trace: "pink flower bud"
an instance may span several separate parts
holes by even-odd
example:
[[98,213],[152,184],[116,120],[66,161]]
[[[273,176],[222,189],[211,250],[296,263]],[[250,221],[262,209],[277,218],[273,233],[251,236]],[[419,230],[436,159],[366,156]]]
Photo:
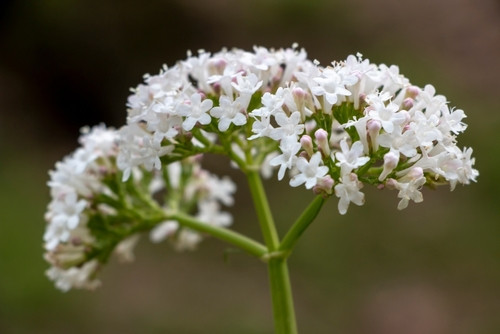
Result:
[[317,143],[318,146],[320,150],[323,154],[325,156],[329,156],[330,154],[330,149],[328,141],[328,132],[325,130],[320,128],[315,132],[315,136]]
[[310,158],[313,154],[313,145],[312,138],[308,135],[303,135],[300,139],[300,143],[302,147],[305,151]]
[[373,151],[375,152],[377,151],[379,146],[378,143],[378,136],[380,131],[382,127],[381,122],[377,120],[371,120],[367,122],[367,128],[370,141]]
[[299,101],[305,99],[305,98],[307,95],[306,91],[299,87],[294,87],[292,91],[293,96],[296,101],[299,100]]
[[410,98],[406,98],[406,100],[405,98],[402,104],[403,109],[407,110],[413,107],[414,103],[414,99]]
[[415,98],[420,93],[420,89],[418,87],[414,86],[410,86],[407,90],[407,95],[412,98]]
[[330,175],[326,175],[325,177],[319,178],[315,187],[313,187],[313,192],[318,195],[323,194],[328,194],[328,195],[332,193],[332,189],[334,184],[334,180],[332,179]]
[[397,165],[399,161],[399,152],[395,151],[390,151],[384,155],[384,166],[383,171],[380,175],[378,179],[380,180],[378,181],[383,181],[387,176],[388,174],[392,172]]
[[227,64],[226,60],[222,59],[223,58],[219,58],[217,59],[213,59],[210,63],[210,67],[212,67],[215,71],[222,74]]

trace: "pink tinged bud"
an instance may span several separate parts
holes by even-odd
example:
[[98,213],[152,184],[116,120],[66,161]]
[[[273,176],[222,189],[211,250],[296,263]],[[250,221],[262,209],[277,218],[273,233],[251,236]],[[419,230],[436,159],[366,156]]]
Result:
[[412,179],[415,180],[420,178],[423,177],[424,173],[422,168],[420,167],[415,167],[411,169],[407,175],[408,176]]
[[313,145],[312,138],[308,135],[303,135],[300,139],[300,143],[302,147],[305,151],[310,158],[313,154]]
[[370,138],[370,142],[373,150],[375,152],[377,151],[379,147],[378,142],[378,136],[382,127],[381,122],[377,120],[372,120],[368,121],[367,126],[368,134]]
[[227,63],[224,59],[220,58],[218,59],[216,59],[212,60],[210,66],[214,68],[218,73],[223,73],[224,70],[227,64]]
[[366,103],[366,95],[365,93],[361,93],[360,95],[359,93],[359,100],[360,104],[365,103]]
[[301,157],[306,158],[304,159],[309,160],[311,156],[306,152],[305,151],[301,151],[298,156]]
[[221,95],[221,87],[220,83],[216,82],[212,85],[212,88],[215,94],[219,95],[220,93]]
[[402,106],[402,108],[406,110],[408,110],[412,108],[414,104],[414,99],[412,98],[407,98],[403,101]]
[[313,192],[318,195],[323,194],[332,194],[333,184],[334,186],[334,181],[329,174],[317,180],[317,185],[313,188]]
[[414,86],[410,86],[407,90],[407,95],[412,98],[414,98],[419,95],[420,89],[418,87]]
[[424,175],[423,169],[420,167],[413,167],[410,171],[399,179],[399,182],[410,182],[418,179],[423,177]]
[[392,190],[396,189],[396,186],[398,182],[394,179],[391,178],[389,179],[385,182],[385,186],[389,189]]
[[325,157],[330,155],[330,149],[328,139],[328,134],[325,130],[320,128],[315,132],[315,136],[317,143],[318,147]]
[[383,181],[387,176],[389,174],[394,170],[398,164],[399,160],[399,152],[395,152],[391,151],[384,155],[384,163],[383,170],[379,177],[379,181]]
[[293,87],[292,93],[296,102],[298,101],[302,101],[306,98],[307,94],[306,91],[299,87],[295,87],[294,89]]

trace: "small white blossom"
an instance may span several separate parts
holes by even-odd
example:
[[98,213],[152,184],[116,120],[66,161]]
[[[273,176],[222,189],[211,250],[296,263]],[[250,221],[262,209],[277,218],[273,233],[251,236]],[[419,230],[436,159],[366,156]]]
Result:
[[73,229],[77,227],[80,221],[80,215],[87,205],[87,201],[82,199],[78,200],[78,195],[74,192],[69,192],[63,199],[54,201],[49,205],[49,209],[53,215],[50,222],[56,225],[61,225],[65,226],[69,229]]
[[303,133],[304,129],[304,124],[301,123],[300,119],[301,117],[300,112],[296,111],[288,117],[284,112],[280,112],[275,115],[275,120],[279,127],[277,127],[271,130],[270,137],[275,140],[280,140],[288,136],[296,138]]
[[231,83],[234,89],[236,89],[244,99],[250,101],[250,97],[262,86],[262,80],[259,81],[259,78],[253,73],[249,73],[251,74],[245,76],[240,73],[236,78],[236,83],[234,82]]
[[350,203],[351,202],[359,206],[363,205],[365,200],[364,195],[360,190],[363,185],[358,179],[357,175],[353,173],[348,174],[344,174],[341,179],[341,183],[335,184],[335,195],[339,198],[338,207],[339,213],[343,215],[346,213]]
[[420,193],[420,188],[425,184],[426,180],[423,174],[422,170],[417,167],[410,172],[408,177],[403,178],[398,181],[391,179],[387,181],[389,186],[393,187],[399,191],[398,198],[402,198],[398,204],[398,209],[401,210],[405,209],[407,207],[410,200],[414,201],[416,203],[423,202],[423,196],[421,192]]
[[179,115],[187,117],[183,120],[182,126],[184,130],[188,131],[192,130],[196,123],[199,123],[203,125],[207,125],[211,122],[211,118],[208,112],[212,108],[213,104],[212,100],[208,99],[202,101],[202,97],[199,93],[195,93],[191,95],[189,100],[181,104],[177,107]]
[[380,122],[384,130],[388,133],[392,133],[395,126],[400,126],[408,120],[409,116],[407,112],[403,110],[399,110],[399,106],[392,102],[386,103],[390,96],[391,95],[385,94],[380,95],[376,94],[372,94],[366,97],[368,102],[369,100],[370,106],[368,109],[368,114],[372,120],[376,120]]
[[220,98],[219,106],[211,109],[210,114],[214,117],[219,119],[218,123],[218,127],[219,131],[223,132],[228,130],[229,126],[232,124],[239,126],[246,124],[247,118],[245,114],[248,104],[240,97],[236,98],[233,102],[229,97],[223,95]]
[[272,166],[280,166],[278,173],[278,180],[282,180],[284,176],[286,170],[292,168],[297,158],[296,155],[300,149],[301,145],[295,138],[291,137],[285,137],[280,144],[280,149],[282,154],[275,157],[268,163]]
[[150,235],[150,239],[153,243],[157,243],[161,242],[170,236],[176,233],[179,227],[179,225],[177,221],[169,220],[166,221],[161,223],[151,230]]
[[296,162],[296,167],[300,173],[296,175],[290,180],[290,184],[292,187],[296,187],[304,183],[305,183],[306,189],[310,189],[314,187],[317,183],[319,178],[323,177],[327,174],[328,170],[328,166],[319,166],[322,162],[320,152],[316,152],[310,159],[309,161],[303,157],[299,157]]
[[327,68],[323,70],[323,71],[321,76],[313,79],[316,84],[316,86],[311,87],[311,91],[315,96],[324,96],[325,112],[328,112],[332,105],[336,104],[338,100],[338,96],[347,96],[351,95],[351,92],[345,88],[346,84],[351,85],[356,82],[353,80],[345,80],[335,69],[331,68]]
[[83,288],[92,290],[99,286],[100,282],[93,277],[98,268],[99,264],[97,260],[93,260],[84,264],[82,267],[72,267],[68,269],[64,269],[53,267],[47,270],[46,274],[50,279],[55,281],[56,287],[65,292],[73,288]]
[[220,211],[220,205],[215,201],[200,201],[198,205],[199,212],[196,217],[201,221],[211,225],[226,227],[232,224],[232,217],[229,213]]
[[335,152],[335,156],[337,163],[335,164],[341,168],[341,174],[344,175],[349,173],[353,170],[367,163],[370,159],[369,157],[363,156],[363,144],[359,141],[354,142],[350,149],[346,141],[344,138],[340,143],[341,152]]

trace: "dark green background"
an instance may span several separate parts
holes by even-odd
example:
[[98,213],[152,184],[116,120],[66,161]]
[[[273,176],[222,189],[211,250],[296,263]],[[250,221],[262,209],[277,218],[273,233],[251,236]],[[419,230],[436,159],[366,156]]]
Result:
[[[346,216],[339,216],[335,197],[328,201],[317,221],[309,229],[290,259],[291,272],[300,333],[441,334],[492,334],[500,332],[500,251],[499,148],[500,4],[494,0],[398,1],[394,0],[310,1],[193,1],[99,1],[47,0],[2,2],[0,14],[0,333],[272,333],[272,320],[265,266],[259,261],[231,250],[216,240],[205,240],[197,252],[176,254],[166,245],[151,245],[145,238],[138,248],[136,261],[131,264],[110,263],[102,274],[103,286],[95,292],[77,291],[62,294],[43,276],[47,265],[42,258],[43,213],[48,202],[47,173],[54,163],[75,148],[80,126],[102,123],[118,127],[125,122],[125,104],[129,88],[138,84],[145,72],[157,73],[163,63],[171,64],[185,57],[186,49],[218,51],[223,46],[249,49],[254,45],[285,48],[297,42],[324,65],[359,51],[375,63],[398,64],[402,73],[419,87],[431,82],[452,104],[466,111],[469,128],[459,139],[459,146],[472,146],[480,174],[479,183],[450,192],[445,186],[436,191],[424,190],[424,202],[398,212],[396,193],[365,188],[367,202],[362,208],[352,206]],[[284,230],[313,196],[308,192],[272,180],[267,185],[280,230]],[[215,171],[232,174],[239,181],[234,229],[260,237],[244,181],[224,164],[207,159],[207,164]]]

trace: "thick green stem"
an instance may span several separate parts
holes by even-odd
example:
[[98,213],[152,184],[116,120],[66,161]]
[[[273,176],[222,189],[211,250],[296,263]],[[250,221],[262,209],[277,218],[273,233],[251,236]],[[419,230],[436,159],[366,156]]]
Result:
[[257,214],[258,219],[259,221],[265,242],[270,252],[277,250],[279,247],[279,239],[266,195],[259,173],[252,170],[247,172],[247,178]]
[[272,258],[268,263],[268,270],[271,290],[275,329],[275,334],[296,334],[297,330],[294,306],[286,258]]
[[314,199],[292,226],[288,232],[283,239],[280,246],[280,250],[284,252],[290,252],[293,248],[295,244],[307,228],[313,221],[316,217],[320,211],[323,204],[326,200],[320,195]]
[[297,334],[294,306],[291,287],[286,259],[286,254],[279,252],[280,244],[278,236],[265,191],[259,174],[255,171],[248,171],[247,176],[252,196],[265,242],[269,250],[267,256],[269,277],[272,300],[275,329],[275,334]]

